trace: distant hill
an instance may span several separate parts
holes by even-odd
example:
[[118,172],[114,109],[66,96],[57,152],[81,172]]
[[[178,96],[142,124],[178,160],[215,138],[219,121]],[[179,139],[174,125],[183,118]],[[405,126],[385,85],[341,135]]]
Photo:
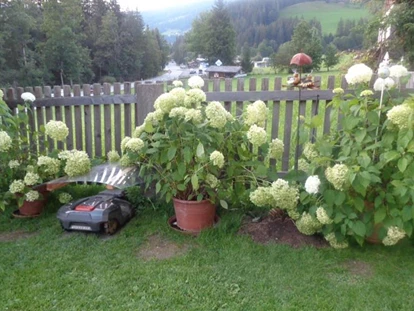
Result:
[[190,31],[193,20],[202,12],[210,10],[214,4],[215,0],[204,0],[206,1],[195,3],[191,3],[184,6],[145,12],[141,12],[145,24],[152,28],[157,28],[165,37],[169,42],[174,42],[176,37],[177,36],[182,35],[189,30]]
[[361,18],[369,18],[370,16],[368,9],[356,5],[341,3],[327,3],[324,1],[316,1],[314,2],[305,2],[289,6],[280,11],[280,17],[283,18],[297,17],[309,20],[316,19],[320,21],[322,28],[322,33],[324,34],[335,33],[337,29],[337,25],[341,18],[344,20],[358,20]]

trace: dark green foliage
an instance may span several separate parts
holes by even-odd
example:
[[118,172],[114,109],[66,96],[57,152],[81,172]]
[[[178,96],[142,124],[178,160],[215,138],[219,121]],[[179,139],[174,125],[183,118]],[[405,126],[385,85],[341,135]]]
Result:
[[243,49],[243,54],[241,64],[243,72],[247,73],[251,72],[253,68],[253,64],[251,60],[250,49],[246,44],[245,47]]
[[325,53],[324,63],[328,70],[329,72],[329,69],[339,63],[339,58],[337,54],[337,50],[335,46],[332,43],[327,46]]

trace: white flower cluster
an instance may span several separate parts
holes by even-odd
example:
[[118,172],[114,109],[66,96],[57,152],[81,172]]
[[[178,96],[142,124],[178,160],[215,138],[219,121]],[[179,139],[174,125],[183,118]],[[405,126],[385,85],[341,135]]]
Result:
[[25,185],[23,181],[24,180],[15,180],[10,184],[9,189],[10,193],[14,194],[18,193],[22,193],[24,191]]
[[213,165],[218,166],[220,168],[222,168],[224,165],[224,157],[222,153],[216,150],[217,151],[213,151],[210,155],[210,161],[212,161]]
[[410,105],[404,104],[399,105],[395,106],[387,112],[387,117],[393,125],[397,126],[400,129],[405,129],[412,128],[413,125],[414,109],[409,106]]
[[225,109],[221,103],[216,101],[211,101],[207,106],[205,110],[207,118],[211,127],[220,129],[224,127],[229,119],[231,118],[231,114],[225,110]]
[[268,157],[270,158],[277,159],[281,158],[284,150],[284,145],[283,141],[277,138],[274,138],[269,145]]
[[256,124],[259,126],[263,127],[265,125],[265,121],[267,120],[269,110],[264,102],[260,100],[256,101],[252,104],[248,106],[245,113],[244,114],[244,120],[247,125],[251,125]]
[[121,142],[121,151],[123,154],[126,150],[126,145],[129,141],[132,138],[128,136],[126,136],[126,138],[125,136]]
[[264,128],[260,127],[255,124],[253,124],[249,129],[247,133],[247,137],[249,141],[254,145],[252,146],[260,146],[267,142],[267,134]]
[[59,194],[58,199],[60,203],[64,204],[69,203],[73,199],[71,195],[69,193],[63,192]]
[[9,150],[11,148],[12,144],[12,140],[8,134],[4,131],[0,131],[0,152],[4,152]]
[[69,133],[69,130],[65,123],[61,121],[57,121],[51,120],[45,126],[45,133],[50,137],[59,141],[61,141],[65,140]]
[[77,150],[71,150],[68,155],[64,169],[64,172],[70,177],[81,175],[85,174],[89,172],[91,167],[91,163],[88,155],[86,152]]
[[139,152],[144,146],[145,145],[143,141],[139,138],[132,138],[128,140],[128,141],[125,145],[125,150],[127,150],[133,152]]
[[347,241],[338,242],[334,233],[332,232],[325,236],[325,239],[330,243],[331,247],[335,248],[336,249],[340,249],[347,248],[349,245]]
[[24,181],[25,185],[30,186],[32,186],[36,184],[40,181],[40,176],[36,173],[31,172],[27,172],[24,178]]
[[134,165],[135,165],[135,161],[134,163],[129,156],[125,155],[120,158],[119,163],[121,166],[122,167],[130,167]]
[[316,211],[316,215],[318,220],[321,224],[327,225],[328,224],[332,224],[333,222],[333,221],[329,216],[326,211],[323,207],[318,207]]
[[303,171],[305,172],[309,172],[310,168],[310,164],[304,159],[303,160],[302,158],[298,160],[298,169]]
[[382,78],[378,78],[375,82],[373,86],[373,89],[376,91],[388,90],[395,86],[395,82],[392,78],[388,77],[384,79]]
[[314,159],[319,155],[314,144],[310,143],[306,143],[303,150],[303,154],[306,158],[308,160],[311,162]]
[[61,163],[59,159],[55,159],[47,156],[39,156],[38,158],[37,165],[41,167],[44,166],[44,170],[47,174],[52,175],[54,175],[58,173],[59,172]]
[[188,110],[188,108],[184,107],[175,107],[170,111],[169,116],[171,118],[177,117],[178,118],[185,118],[185,116]]
[[336,94],[344,94],[344,89],[343,89],[339,87],[334,89],[333,88],[333,93]]
[[26,102],[28,101],[31,102],[35,101],[36,98],[35,97],[32,93],[29,92],[25,92],[21,94],[21,98]]
[[305,189],[307,193],[312,194],[317,194],[319,191],[319,187],[321,183],[319,178],[317,175],[313,175],[308,177],[305,183]]
[[40,197],[40,196],[39,192],[34,190],[32,190],[28,191],[25,195],[25,200],[29,202],[33,202],[39,199]]
[[370,82],[373,73],[372,69],[367,66],[364,64],[357,64],[352,66],[348,69],[348,73],[345,76],[346,81],[347,79],[348,84],[352,85],[360,83],[366,83]]
[[176,97],[174,96],[170,93],[164,93],[157,98],[154,104],[154,108],[157,110],[163,111],[161,112],[164,114],[166,114],[170,112],[176,105]]
[[249,196],[251,202],[257,206],[260,207],[273,206],[274,201],[270,189],[272,188],[268,187],[258,187],[255,191],[251,192]]
[[344,164],[336,164],[332,167],[333,168],[329,167],[325,170],[325,175],[328,181],[333,185],[336,190],[344,190],[346,185],[347,185],[347,179],[349,171],[348,167]]
[[185,121],[191,121],[195,124],[199,124],[203,121],[203,117],[201,111],[202,110],[196,109],[189,109],[185,114]]
[[218,184],[219,186],[219,181],[215,176],[211,174],[207,174],[206,177],[206,183],[212,188],[217,188]]
[[120,160],[120,156],[118,152],[119,151],[113,150],[112,150],[107,153],[108,162],[109,161],[111,163],[118,162]]
[[188,81],[188,86],[191,88],[202,88],[204,85],[204,80],[199,76],[192,76]]
[[201,106],[201,103],[206,101],[206,94],[200,89],[194,88],[196,89],[192,89],[188,90],[184,99],[184,106],[188,108],[197,108]]
[[0,90],[0,100],[3,98],[4,94],[2,90]]
[[296,222],[296,226],[299,231],[303,234],[308,235],[312,235],[319,231],[321,229],[322,225],[318,220],[308,213],[304,212]]
[[172,82],[173,86],[176,87],[183,87],[183,85],[182,81],[178,80],[176,80]]
[[404,238],[406,234],[405,231],[395,226],[390,226],[387,231],[387,236],[382,240],[383,244],[387,246],[391,246],[397,244],[399,240],[403,239]]
[[172,89],[169,93],[174,99],[176,102],[175,106],[176,105],[177,106],[180,104],[178,103],[183,103],[185,99],[186,95],[186,91],[185,89],[181,87],[177,87],[177,88]]
[[17,160],[10,160],[8,164],[9,168],[13,169],[18,167],[20,166],[20,162]]
[[389,68],[390,72],[390,76],[396,78],[400,78],[408,75],[409,74],[407,68],[401,65],[394,65]]
[[143,133],[145,128],[145,124],[141,124],[143,125],[138,126],[133,130],[132,135],[133,138],[139,138],[142,133]]
[[373,95],[373,92],[370,90],[365,90],[361,92],[360,95],[362,97],[368,97]]

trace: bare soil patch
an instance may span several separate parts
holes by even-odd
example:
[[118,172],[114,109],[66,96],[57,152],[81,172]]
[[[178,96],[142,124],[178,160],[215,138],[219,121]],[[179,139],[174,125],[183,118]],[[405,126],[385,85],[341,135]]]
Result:
[[20,230],[16,231],[8,232],[1,232],[0,235],[0,242],[6,242],[15,241],[20,239],[27,238],[34,236],[38,233],[36,232],[27,232]]
[[267,217],[258,222],[253,222],[251,217],[246,217],[239,231],[240,234],[248,235],[256,242],[262,244],[276,243],[289,245],[295,248],[306,246],[313,246],[317,248],[328,247],[329,245],[327,241],[323,237],[318,235],[308,236],[299,232],[292,220],[288,218],[284,219]]
[[164,238],[158,234],[156,234],[149,237],[147,241],[141,248],[138,252],[137,256],[142,259],[146,260],[150,260],[154,259],[159,260],[163,260],[175,257],[182,255],[186,253],[188,249],[188,245],[179,245],[175,243]]

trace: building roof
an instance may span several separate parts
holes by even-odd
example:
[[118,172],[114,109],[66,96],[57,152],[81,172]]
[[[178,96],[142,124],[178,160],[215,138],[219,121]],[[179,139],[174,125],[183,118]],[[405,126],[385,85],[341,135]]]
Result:
[[237,73],[243,68],[240,66],[210,66],[204,71],[209,72],[227,73]]

